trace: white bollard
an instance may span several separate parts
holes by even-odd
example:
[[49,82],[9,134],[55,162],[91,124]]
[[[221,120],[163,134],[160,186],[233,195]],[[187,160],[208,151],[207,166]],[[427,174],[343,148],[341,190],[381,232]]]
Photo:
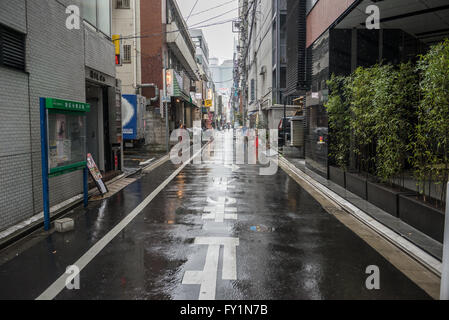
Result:
[[442,273],[440,289],[440,300],[449,300],[449,181],[447,185],[446,198],[445,223],[444,233],[443,252],[443,258]]

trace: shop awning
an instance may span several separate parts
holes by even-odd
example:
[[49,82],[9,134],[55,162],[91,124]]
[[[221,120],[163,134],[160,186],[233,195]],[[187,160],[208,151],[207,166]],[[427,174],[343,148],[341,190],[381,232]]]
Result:
[[198,106],[193,102],[191,98],[188,100],[187,101],[190,106],[190,107],[199,108],[199,106]]
[[178,81],[176,75],[174,78],[173,76],[174,84],[174,97],[178,97],[183,99],[188,102],[192,101],[191,100],[191,97],[185,93],[183,91]]

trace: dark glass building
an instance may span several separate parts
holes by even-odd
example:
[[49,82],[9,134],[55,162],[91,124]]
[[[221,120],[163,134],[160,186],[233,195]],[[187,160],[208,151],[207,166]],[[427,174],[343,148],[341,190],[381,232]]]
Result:
[[[305,113],[306,117],[305,154],[307,167],[327,178],[329,162],[328,147],[330,143],[327,114],[324,106],[328,98],[327,80],[333,75],[348,75],[359,66],[367,67],[380,62],[396,64],[416,59],[417,54],[424,53],[431,44],[442,40],[449,35],[449,4],[445,1],[431,0],[421,1],[399,0],[392,1],[384,0],[379,1],[357,0],[301,0],[297,1],[289,1],[289,15],[294,15],[296,22],[292,23],[289,18],[288,47],[289,60],[288,87],[290,94],[298,93],[298,88],[305,89],[306,93]],[[367,7],[374,4],[378,6],[380,14],[380,29],[368,29],[366,23],[369,16],[366,12]],[[305,35],[305,52],[302,47],[304,33]],[[296,51],[298,59],[290,58]],[[302,72],[303,67],[305,71],[305,77]]]

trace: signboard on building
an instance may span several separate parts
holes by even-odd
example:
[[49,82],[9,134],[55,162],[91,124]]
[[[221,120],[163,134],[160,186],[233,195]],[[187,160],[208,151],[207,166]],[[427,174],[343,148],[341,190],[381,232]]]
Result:
[[166,86],[167,96],[174,96],[174,70],[172,69],[167,69],[166,72],[165,79],[166,77]]
[[112,35],[112,40],[114,44],[115,48],[115,59],[116,65],[122,66],[121,47],[121,36],[119,35]]
[[205,104],[204,102],[206,108],[211,108],[213,103],[213,101],[209,99],[205,100]]
[[90,105],[85,103],[79,102],[49,98],[45,98],[45,105],[46,109],[57,110],[69,111],[80,112],[89,112],[90,110]]
[[170,103],[171,101],[171,97],[169,96],[162,96],[161,98],[161,102],[164,103]]
[[98,189],[102,195],[108,193],[108,190],[102,179],[103,178],[91,154],[87,154],[87,166],[92,177],[96,184]]
[[106,74],[90,68],[86,66],[86,79],[102,86],[116,87],[117,83],[116,84],[116,79]]

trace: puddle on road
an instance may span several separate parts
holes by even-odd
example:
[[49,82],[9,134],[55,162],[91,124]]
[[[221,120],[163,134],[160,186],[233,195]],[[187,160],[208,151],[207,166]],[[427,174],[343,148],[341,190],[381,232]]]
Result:
[[252,226],[250,227],[250,231],[254,232],[263,233],[270,233],[275,231],[276,229],[273,227],[268,227],[264,225],[260,225],[256,226]]

